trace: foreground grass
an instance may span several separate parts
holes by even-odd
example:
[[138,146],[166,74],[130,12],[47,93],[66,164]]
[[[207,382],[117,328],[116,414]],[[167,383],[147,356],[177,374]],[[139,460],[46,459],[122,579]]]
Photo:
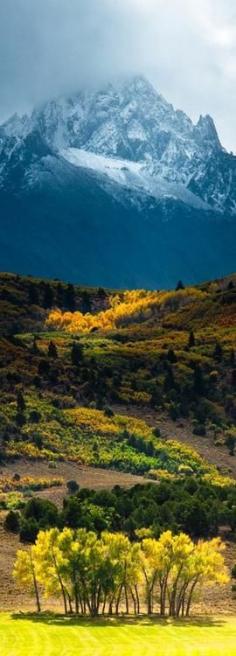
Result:
[[31,653],[35,656],[100,656],[163,656],[215,656],[219,655],[230,656],[236,656],[236,623],[234,617],[213,619],[209,618],[195,620],[174,622],[144,619],[138,620],[102,620],[96,621],[68,619],[58,616],[52,616],[46,615],[41,617],[19,614],[11,616],[6,614],[0,614],[0,634],[1,656],[25,656]]

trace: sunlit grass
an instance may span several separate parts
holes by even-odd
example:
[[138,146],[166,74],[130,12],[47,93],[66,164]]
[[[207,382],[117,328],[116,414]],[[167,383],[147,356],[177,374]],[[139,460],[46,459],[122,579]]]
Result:
[[220,655],[229,656],[236,656],[236,622],[234,617],[217,619],[209,618],[198,620],[172,622],[156,620],[117,620],[79,621],[53,616],[32,617],[20,615],[10,616],[3,613],[0,617],[0,628],[1,656],[25,656],[32,652],[36,656],[103,656],[216,656]]

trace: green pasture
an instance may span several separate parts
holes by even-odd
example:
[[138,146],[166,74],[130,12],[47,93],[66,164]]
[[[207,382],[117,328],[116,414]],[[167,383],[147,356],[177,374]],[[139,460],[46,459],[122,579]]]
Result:
[[0,614],[0,656],[140,656],[236,656],[236,618],[208,618],[185,621],[167,621],[143,619],[137,620],[83,620],[67,619],[57,616],[46,615],[41,617],[18,614],[13,615]]

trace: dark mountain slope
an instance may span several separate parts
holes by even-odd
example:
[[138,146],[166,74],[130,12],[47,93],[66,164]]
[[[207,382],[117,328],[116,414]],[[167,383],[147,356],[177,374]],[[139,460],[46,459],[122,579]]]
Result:
[[[136,198],[127,191],[121,196],[119,186],[112,183],[114,195],[110,193],[110,183],[106,183],[105,189],[101,184],[102,177],[82,169],[77,169],[60,159],[50,157],[42,162],[42,174],[39,183],[17,194],[4,191],[0,193],[1,218],[0,233],[1,269],[19,271],[44,276],[59,277],[83,284],[94,285],[98,284],[113,287],[171,287],[180,277],[189,282],[228,273],[235,268],[236,223],[230,217],[227,221],[212,213],[206,214],[171,199],[161,202],[136,194]],[[142,212],[137,206],[142,201]]]

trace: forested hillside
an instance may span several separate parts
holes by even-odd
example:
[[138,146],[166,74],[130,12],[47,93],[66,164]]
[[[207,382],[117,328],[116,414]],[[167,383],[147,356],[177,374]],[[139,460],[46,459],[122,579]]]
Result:
[[[133,552],[141,553],[142,544],[150,544],[157,553],[166,530],[173,532],[173,541],[213,539],[212,548],[221,533],[226,540],[226,560],[231,569],[234,564],[236,470],[234,465],[236,409],[235,400],[236,378],[236,275],[188,288],[179,280],[175,290],[161,291],[134,290],[130,291],[82,287],[55,280],[44,280],[10,274],[0,274],[0,380],[1,388],[0,411],[0,519],[3,553],[0,563],[0,572],[5,587],[0,592],[0,602],[8,609],[12,585],[11,574],[19,543],[33,543],[30,562],[28,546],[16,556],[14,596],[22,604],[28,603],[27,585],[31,586],[32,569],[28,568],[31,561],[47,597],[47,586],[39,568],[45,567],[48,557],[46,549],[41,562],[37,555],[37,544],[54,536],[58,543],[75,536],[76,544],[92,540],[99,554],[110,532]],[[134,605],[132,586],[116,590],[117,612],[127,604],[137,612],[137,598]],[[223,585],[224,607],[235,607],[228,574]],[[84,610],[73,590],[65,602]],[[103,587],[103,607],[110,609]],[[71,585],[63,569],[65,585]],[[145,610],[142,592],[139,605]],[[213,594],[213,608],[218,608],[216,598]],[[102,612],[99,601],[96,612]]]
[[[82,288],[56,281],[46,281],[3,273],[0,280],[1,312],[0,318],[1,338],[0,342],[1,364],[0,374],[1,396],[2,453],[25,453],[42,456],[63,455],[91,463],[98,462],[104,465],[126,462],[126,444],[130,454],[132,449],[142,453],[142,460],[153,457],[153,447],[142,446],[146,430],[141,424],[139,428],[116,424],[112,418],[117,403],[125,408],[132,406],[132,411],[149,408],[155,412],[157,418],[156,439],[161,439],[161,424],[158,428],[158,416],[165,415],[175,422],[186,418],[194,434],[213,441],[234,453],[236,408],[235,403],[236,375],[235,349],[236,341],[236,276],[186,289],[180,280],[175,291],[156,291],[111,292],[103,289]],[[120,436],[115,447],[105,455],[104,434],[112,436],[114,432]],[[144,471],[159,467],[160,463],[151,461],[144,465],[124,464],[125,469]],[[92,443],[83,440],[84,429],[92,434]],[[107,418],[104,422],[97,416],[100,410]],[[135,444],[135,431],[140,438],[140,444]],[[101,453],[97,461],[97,449]]]

